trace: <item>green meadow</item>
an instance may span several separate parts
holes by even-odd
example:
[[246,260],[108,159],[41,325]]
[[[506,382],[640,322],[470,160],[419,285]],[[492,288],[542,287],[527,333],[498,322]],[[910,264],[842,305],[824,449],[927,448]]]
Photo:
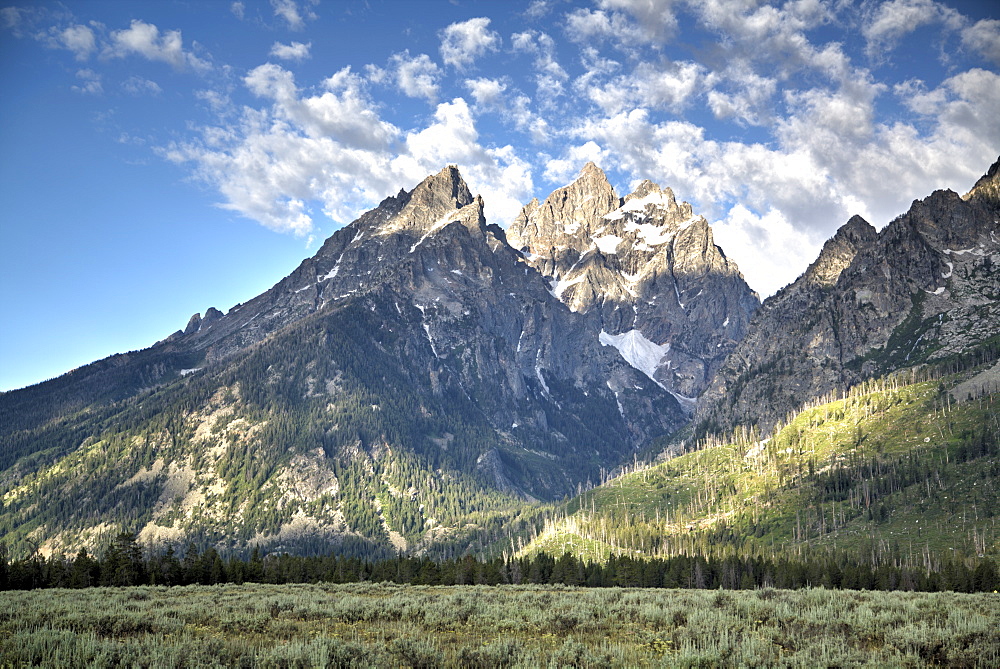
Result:
[[562,586],[416,586],[362,583],[356,584],[241,585],[59,589],[0,593],[0,662],[3,666],[90,667],[182,667],[205,666],[284,667],[537,667],[900,666],[1000,667],[1000,594],[983,594],[761,589],[745,591],[606,588],[581,589]]

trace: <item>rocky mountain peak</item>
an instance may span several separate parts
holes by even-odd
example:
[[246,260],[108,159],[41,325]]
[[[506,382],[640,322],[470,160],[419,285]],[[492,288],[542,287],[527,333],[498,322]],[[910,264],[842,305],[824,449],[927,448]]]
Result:
[[584,179],[592,179],[599,182],[602,181],[607,183],[608,177],[600,167],[592,160],[588,160],[586,165],[580,171],[580,175],[577,179],[577,181]]
[[407,229],[425,229],[438,223],[442,217],[473,202],[474,198],[456,166],[449,165],[436,174],[428,177],[407,194],[401,192],[396,201],[405,196],[406,200],[405,204],[398,213],[392,217],[383,231],[387,233]]
[[836,283],[841,273],[853,260],[859,250],[873,242],[877,236],[877,231],[861,216],[855,215],[837,231],[835,235],[825,243],[817,259],[809,267],[804,275],[809,285],[831,286]]
[[677,204],[673,191],[668,187],[662,187],[650,180],[645,179],[629,194],[623,199],[623,205],[633,200],[647,200],[652,203],[654,202],[669,209],[676,208]]
[[635,190],[624,198],[622,207],[617,211],[605,216],[609,219],[616,219],[627,213],[632,213],[633,217],[640,214],[644,214],[650,224],[665,226],[673,224],[682,224],[694,218],[690,203],[684,202],[678,204],[672,190],[668,187],[661,187],[648,179],[641,182]]
[[529,242],[534,246],[546,246],[550,249],[578,244],[592,234],[592,226],[600,222],[602,216],[619,206],[620,200],[603,171],[592,161],[585,165],[577,179],[549,195],[543,203],[538,204],[537,199],[526,205],[507,231],[508,240],[515,248],[524,249]]
[[998,158],[967,194],[963,196],[964,200],[976,199],[989,200],[995,203],[1000,203],[1000,158]]
[[715,367],[740,337],[759,302],[734,265],[714,243],[708,222],[693,214],[690,203],[678,203],[672,190],[645,179],[623,200],[619,200],[602,169],[588,162],[575,182],[553,192],[542,204],[529,203],[507,231],[511,245],[521,250],[528,262],[549,279],[552,293],[575,312],[586,314],[602,334],[601,343],[618,348],[624,358],[663,387],[684,398],[696,397],[705,387]]
[[908,211],[877,232],[857,215],[837,232],[803,276],[768,299],[755,316],[745,337],[720,369],[697,412],[703,427],[725,431],[740,423],[757,425],[766,431],[806,401],[833,391],[841,391],[869,376],[877,376],[973,350],[1000,332],[1000,302],[997,295],[1000,242],[995,231],[1000,212],[1000,200],[997,196],[999,166],[995,163],[964,199],[949,190],[937,190],[924,199],[914,201]]

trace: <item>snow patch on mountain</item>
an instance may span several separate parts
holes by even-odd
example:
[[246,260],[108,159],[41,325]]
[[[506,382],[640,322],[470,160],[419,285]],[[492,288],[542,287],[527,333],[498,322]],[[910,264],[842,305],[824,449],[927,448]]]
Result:
[[451,223],[457,221],[457,210],[453,210],[444,217],[440,219],[414,244],[410,247],[409,252],[412,253],[430,236]]
[[647,375],[650,379],[659,384],[654,375],[660,361],[670,348],[670,344],[658,345],[649,340],[637,328],[617,335],[608,334],[602,330],[599,336],[600,343],[605,346],[612,346],[617,349],[623,358],[633,367]]
[[608,235],[593,238],[593,242],[601,252],[608,255],[615,254],[618,246],[621,242],[622,238],[616,235]]
[[630,220],[623,229],[627,232],[633,232],[649,246],[656,246],[668,242],[674,238],[675,231],[649,223],[644,223],[640,224]]

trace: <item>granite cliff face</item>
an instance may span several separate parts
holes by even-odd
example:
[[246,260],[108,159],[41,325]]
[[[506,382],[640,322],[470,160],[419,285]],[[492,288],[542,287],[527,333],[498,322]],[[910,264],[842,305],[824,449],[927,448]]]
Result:
[[688,202],[678,203],[672,191],[646,180],[622,200],[618,197],[601,169],[589,162],[576,181],[552,193],[541,205],[536,200],[526,206],[506,232],[511,245],[521,250],[528,262],[549,279],[552,293],[577,313],[585,314],[600,332],[601,342],[621,349],[622,355],[690,406],[706,388],[717,368],[744,334],[759,301],[736,267],[713,242],[712,230],[703,217],[694,215]]
[[[552,297],[544,281],[507,243],[501,228],[486,225],[481,198],[472,196],[456,168],[448,167],[410,191],[389,199],[328,239],[319,252],[271,290],[237,309],[210,327],[184,336],[185,345],[205,348],[207,360],[227,357],[234,346],[242,347],[306,313],[318,312],[352,300],[364,300],[402,335],[401,365],[426,368],[428,388],[435,394],[454,392],[479,395],[478,403],[495,429],[523,435],[510,437],[513,443],[548,441],[559,433],[545,416],[554,412],[571,413],[575,394],[609,404],[618,415],[623,442],[631,448],[681,425],[676,403],[588,333],[584,321]],[[573,418],[587,424],[589,418],[582,414]]]
[[849,387],[865,378],[965,353],[996,336],[1000,329],[1000,206],[998,168],[996,163],[963,198],[951,191],[936,191],[924,200],[914,201],[909,211],[878,232],[860,217],[851,218],[824,247],[818,259],[797,280],[766,301],[751,322],[747,335],[726,361],[706,395],[697,416],[703,430],[725,431],[738,424],[757,425],[766,431],[807,400]]

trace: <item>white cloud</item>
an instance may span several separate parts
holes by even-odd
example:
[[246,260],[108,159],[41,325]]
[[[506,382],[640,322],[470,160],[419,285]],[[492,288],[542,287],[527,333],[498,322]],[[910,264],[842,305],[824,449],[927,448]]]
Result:
[[101,81],[101,75],[90,69],[81,69],[76,72],[76,77],[81,80],[81,84],[72,86],[72,90],[82,93],[89,94],[100,94],[104,91]]
[[[310,10],[303,2],[301,6],[294,0],[270,0],[275,16],[283,19],[291,30],[296,31],[302,30],[305,26],[305,21],[317,18],[315,13]],[[310,2],[307,4],[314,4]]]
[[157,26],[138,20],[133,20],[129,29],[112,32],[111,43],[107,51],[111,56],[122,57],[132,54],[138,54],[150,60],[167,63],[177,69],[188,67],[198,70],[205,70],[210,67],[207,62],[184,50],[182,36],[179,30],[167,31],[161,34]]
[[774,290],[751,265],[763,261],[772,246],[783,248],[782,266],[789,268],[779,281],[789,280],[805,269],[821,243],[852,215],[860,214],[878,228],[906,210],[913,198],[924,197],[937,188],[967,189],[996,156],[1000,133],[1000,75],[980,68],[955,75],[930,91],[918,80],[897,85],[894,91],[921,117],[908,124],[896,119],[887,122],[878,118],[876,100],[890,89],[860,72],[836,89],[816,88],[785,92],[783,115],[774,118],[770,145],[712,140],[704,128],[687,121],[657,119],[649,109],[639,108],[581,120],[567,132],[578,142],[547,163],[546,176],[553,179],[564,176],[599,147],[602,156],[632,178],[650,178],[674,188],[679,197],[691,200],[708,219],[725,222],[728,233],[720,244],[744,268],[752,286],[765,295]]
[[264,64],[246,74],[246,87],[270,105],[263,109],[245,108],[238,123],[203,128],[200,140],[174,145],[163,152],[172,162],[193,164],[198,176],[216,187],[225,199],[220,205],[275,230],[305,236],[313,233],[318,210],[335,221],[346,222],[404,184],[415,183],[449,163],[457,164],[473,189],[486,195],[489,217],[505,222],[511,220],[522,200],[532,194],[530,166],[509,146],[497,148],[482,146],[469,106],[461,97],[437,106],[433,121],[425,127],[404,131],[383,120],[364,88],[366,80],[346,67],[323,82],[323,93],[306,95],[297,87],[293,75],[276,64]]
[[[607,114],[614,114],[625,109],[641,106],[679,111],[685,107],[691,97],[700,92],[704,82],[705,68],[694,62],[672,62],[658,63],[642,62],[630,72],[602,85],[591,85],[586,88],[586,95]],[[595,73],[589,70],[586,76],[591,76]]]
[[373,64],[366,64],[364,67],[366,73],[366,77],[369,82],[376,84],[382,84],[389,80],[391,77],[390,73],[385,69]]
[[819,253],[823,240],[815,235],[810,235],[790,223],[781,212],[769,208],[761,217],[738,203],[730,209],[721,220],[712,224],[715,243],[723,249],[727,256],[735,260],[748,284],[763,297],[767,297],[796,279]]
[[408,50],[393,55],[390,62],[394,69],[398,88],[409,97],[423,98],[432,103],[437,99],[439,87],[438,82],[441,76],[441,69],[424,53],[411,58]]
[[588,141],[582,145],[570,147],[564,158],[550,158],[546,163],[544,178],[548,181],[554,183],[562,183],[571,181],[579,172],[582,166],[589,162],[593,162],[599,166],[606,163],[609,153],[593,141]]
[[94,33],[90,27],[78,24],[70,26],[62,30],[59,35],[59,39],[63,46],[73,52],[77,60],[82,61],[87,60],[96,47],[96,41]]
[[674,10],[675,0],[598,0],[598,5],[605,10],[619,10],[631,14],[638,22],[643,34],[644,40],[652,42],[661,42],[673,35],[677,28],[678,22]]
[[494,31],[489,30],[490,18],[480,17],[470,19],[466,21],[449,25],[440,33],[441,43],[440,49],[443,62],[447,65],[451,65],[459,69],[463,69],[488,52],[494,52],[499,49],[501,40],[500,35]]
[[240,1],[235,1],[231,3],[230,8],[231,13],[239,20],[243,20],[245,16],[245,4]]
[[554,99],[565,94],[564,84],[569,78],[568,74],[555,57],[555,42],[551,36],[544,32],[532,30],[513,34],[511,38],[513,48],[515,52],[524,52],[535,56],[534,62],[536,89],[536,101],[544,107],[553,105]]
[[894,48],[901,39],[925,25],[940,23],[951,29],[959,29],[963,22],[961,15],[955,10],[932,0],[894,0],[878,5],[870,20],[863,26],[862,33],[867,41],[867,50],[870,56],[878,56],[881,51]]
[[480,78],[476,79],[468,79],[464,81],[465,86],[470,92],[478,107],[491,108],[495,108],[502,102],[502,94],[506,89],[506,85],[499,80],[486,78]]
[[141,95],[157,95],[161,93],[163,89],[155,82],[138,76],[132,75],[122,83],[122,87],[127,93],[138,96]]
[[983,19],[962,31],[962,41],[965,46],[975,51],[996,65],[1000,65],[1000,20],[990,19]]
[[754,3],[735,3],[724,0],[706,0],[696,6],[698,17],[706,27],[717,32],[720,37],[718,47],[722,59],[730,65],[729,71],[735,72],[757,65],[767,77],[785,80],[802,69],[813,69],[836,81],[846,74],[846,62],[840,45],[834,42],[818,47],[809,40],[806,32],[833,21],[836,5],[810,0],[786,4],[779,8],[769,5],[758,6]]
[[609,13],[602,10],[594,10],[583,8],[579,8],[567,14],[565,28],[567,37],[572,41],[586,44],[609,39],[613,39],[620,44],[634,41],[641,31],[625,15],[615,12]]
[[279,102],[288,103],[294,99],[297,93],[293,74],[279,65],[269,63],[253,69],[245,76],[244,82],[249,90],[257,96],[271,98]]
[[533,0],[529,6],[524,12],[526,17],[537,20],[548,14],[552,10],[551,3],[547,0]]
[[223,92],[207,89],[205,90],[199,90],[195,91],[196,98],[205,102],[214,113],[220,116],[229,115],[232,110],[232,103],[230,97]]
[[310,51],[312,43],[304,43],[294,41],[287,45],[277,42],[273,44],[270,54],[280,59],[301,61],[310,57]]
[[751,125],[765,125],[773,119],[773,103],[777,90],[777,80],[760,75],[752,70],[745,63],[737,62],[727,66],[725,78],[731,82],[738,82],[728,92],[717,87],[707,93],[707,101],[715,117],[721,119],[734,119],[739,122]]
[[478,133],[468,105],[462,97],[438,105],[434,116],[435,122],[423,130],[408,133],[405,139],[405,152],[392,161],[393,169],[414,182],[450,163],[457,164],[473,192],[481,193],[485,200],[487,220],[505,225],[513,220],[533,191],[530,165],[517,156],[513,147],[485,148],[478,141]]
[[521,94],[510,99],[503,112],[503,118],[512,123],[519,131],[528,133],[535,144],[546,144],[550,142],[554,132],[547,121],[533,110],[531,106],[531,99],[525,95]]

